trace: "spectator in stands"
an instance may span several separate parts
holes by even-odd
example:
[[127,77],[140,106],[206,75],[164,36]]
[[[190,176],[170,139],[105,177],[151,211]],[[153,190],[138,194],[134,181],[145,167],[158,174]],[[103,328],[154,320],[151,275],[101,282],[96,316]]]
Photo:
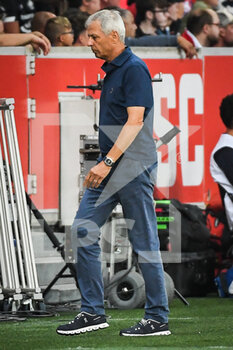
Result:
[[70,20],[74,33],[74,41],[73,46],[87,46],[88,40],[87,29],[86,31],[85,25],[87,18],[88,20],[89,14],[86,12],[77,11],[70,14],[68,18]]
[[74,40],[74,36],[71,24],[67,17],[58,16],[57,17],[49,19],[47,22],[45,29],[45,34],[50,41],[52,46],[72,46]]
[[172,34],[176,34],[181,32],[181,25],[182,21],[181,18],[183,17],[184,13],[184,6],[182,11],[183,1],[181,0],[168,0],[168,11],[169,15],[168,20],[169,33]]
[[233,0],[220,0],[220,9],[225,9],[233,15]]
[[4,22],[4,31],[7,33],[17,33],[21,32],[23,33],[27,33],[31,32],[31,21],[34,15],[35,10],[33,1],[29,0],[1,0],[1,4],[5,9],[6,15],[3,22]]
[[56,17],[56,15],[54,13],[45,11],[38,11],[40,12],[36,12],[33,18],[31,23],[31,27],[32,31],[38,31],[44,34],[46,24],[49,19],[52,18]]
[[187,28],[182,36],[188,40],[197,48],[206,47],[210,47],[216,45],[219,39],[220,23],[217,13],[211,9],[206,9],[200,10],[191,11],[188,17],[187,24]]
[[82,12],[86,12],[90,15],[100,10],[100,0],[82,0],[81,5],[77,8]]
[[137,15],[136,22],[138,27],[136,33],[136,38],[144,35],[167,34],[168,19],[169,15],[168,10],[168,4],[167,0],[148,0],[144,2],[138,0],[136,1],[137,11]]
[[131,12],[125,9],[122,9],[118,7],[111,7],[110,9],[118,10],[124,22],[125,28],[125,44],[128,46],[171,46],[176,47],[178,46],[184,50],[186,54],[186,57],[191,58],[197,54],[197,53],[193,45],[185,39],[179,35],[150,35],[142,36],[138,38],[135,38],[136,30],[137,27],[135,23],[134,18]]
[[[66,10],[66,8],[65,7],[69,5],[67,1],[57,0],[34,0],[35,11],[37,12],[42,11],[51,12],[57,15],[63,14],[64,10]],[[76,4],[75,5],[76,7],[78,0],[74,0]]]
[[217,10],[219,5],[219,0],[198,0],[193,3],[192,10],[203,9],[210,9]]
[[224,9],[217,12],[220,22],[220,27],[219,40],[216,46],[219,47],[233,47],[233,16],[231,13]]
[[0,3],[0,33],[4,32],[4,27],[3,20],[6,14],[5,9],[1,3],[1,0]]
[[127,0],[127,8],[133,15],[135,19],[136,17],[137,10],[136,7],[136,0]]
[[120,0],[100,0],[100,5],[101,9],[108,8],[108,7],[115,6],[120,7]]
[[32,32],[34,33],[1,33],[0,36],[0,46],[21,46],[25,45],[30,44],[33,46],[34,50],[40,53],[40,49],[42,49],[44,54],[47,55],[49,52],[51,45],[48,39],[41,33],[37,32]]
[[76,6],[76,8],[80,6],[82,2],[82,0],[68,0],[68,8],[75,8]]
[[[200,9],[212,9],[215,11],[218,9],[219,5],[219,0],[198,0],[193,2],[191,10],[194,11]],[[182,20],[181,27],[181,33],[186,29],[187,25],[187,21],[189,14],[188,12],[183,18]]]
[[125,27],[125,34],[126,40],[129,36],[131,38],[135,38],[136,34],[137,26],[134,19],[133,15],[130,11],[125,9],[115,8],[119,11],[124,23]]
[[226,131],[220,137],[211,155],[210,162],[210,171],[212,176],[214,180],[219,186],[220,193],[225,211],[228,223],[229,229],[233,231],[233,94],[232,94],[225,97],[222,101],[220,107],[220,115],[223,122],[226,128]]

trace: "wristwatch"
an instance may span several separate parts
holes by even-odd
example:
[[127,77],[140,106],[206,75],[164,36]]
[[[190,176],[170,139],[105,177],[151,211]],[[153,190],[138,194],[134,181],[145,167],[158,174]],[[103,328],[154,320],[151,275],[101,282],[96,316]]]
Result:
[[104,157],[103,162],[104,160],[105,165],[109,166],[107,167],[112,167],[114,163],[113,159],[109,157],[105,156],[107,157]]

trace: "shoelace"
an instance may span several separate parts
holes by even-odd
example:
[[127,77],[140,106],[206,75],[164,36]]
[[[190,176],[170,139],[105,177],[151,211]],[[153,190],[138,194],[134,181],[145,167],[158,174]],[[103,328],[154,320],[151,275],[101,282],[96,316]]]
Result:
[[144,326],[148,325],[147,324],[147,320],[143,318],[144,319],[140,319],[142,320],[138,323]]
[[68,323],[71,324],[75,322],[75,320],[77,320],[84,315],[81,313],[80,313],[75,317],[76,318],[72,321]]
[[141,321],[140,321],[134,326],[129,327],[133,329],[134,328],[140,327],[139,328],[141,327],[139,326],[145,326],[147,324],[147,320],[145,319],[141,319]]

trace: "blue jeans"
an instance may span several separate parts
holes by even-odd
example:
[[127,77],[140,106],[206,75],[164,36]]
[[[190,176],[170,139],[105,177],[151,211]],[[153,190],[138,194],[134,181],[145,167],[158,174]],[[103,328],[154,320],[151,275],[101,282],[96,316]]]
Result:
[[[86,190],[75,218],[71,231],[78,235],[77,262],[77,275],[81,296],[81,311],[102,315],[104,314],[104,297],[103,282],[101,270],[100,251],[99,240],[100,232],[99,228],[104,224],[114,208],[119,203],[122,205],[124,218],[132,220],[133,226],[128,235],[134,251],[138,256],[139,266],[145,282],[146,297],[145,312],[145,319],[151,318],[160,322],[167,322],[169,311],[163,271],[163,266],[161,262],[159,248],[159,241],[157,231],[157,224],[153,201],[153,194],[154,182],[151,176],[151,172],[145,167],[144,171],[139,172],[133,179],[122,188],[119,189],[119,178],[112,180],[111,176],[105,179],[98,188],[91,188]],[[122,165],[126,172],[135,173],[134,166],[138,169],[137,161],[132,161],[127,167]],[[98,204],[97,200],[107,187],[111,189],[110,194]],[[155,165],[152,169],[156,171]],[[119,190],[114,191],[114,187]]]

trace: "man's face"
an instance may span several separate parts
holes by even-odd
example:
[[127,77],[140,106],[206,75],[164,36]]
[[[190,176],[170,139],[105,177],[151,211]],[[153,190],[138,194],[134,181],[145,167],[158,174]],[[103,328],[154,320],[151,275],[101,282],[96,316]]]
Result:
[[233,47],[233,22],[232,24],[228,24],[225,28],[221,28],[220,31],[220,36],[222,37],[224,44],[224,46],[229,47]]
[[62,44],[62,46],[72,46],[74,39],[74,35],[71,27],[69,30],[67,27],[62,34],[60,36],[60,40]]
[[87,31],[89,39],[88,42],[88,46],[90,47],[97,58],[100,58],[105,60],[108,61],[111,56],[112,51],[113,47],[112,42],[111,33],[108,35],[104,34],[101,28],[100,22],[98,21],[94,21],[88,26]]
[[103,3],[104,6],[106,7],[115,6],[120,7],[120,0],[104,0]]
[[217,13],[211,10],[208,11],[211,11],[212,19],[212,24],[209,25],[209,29],[207,35],[208,42],[210,47],[211,47],[218,43],[220,30],[219,26],[220,22]]
[[168,11],[170,16],[170,18],[172,21],[176,21],[178,18],[178,12],[179,8],[178,7],[178,3],[176,2],[174,3],[173,3],[168,7]]
[[100,0],[90,0],[88,4],[88,12],[89,14],[93,14],[98,11],[100,10]]
[[134,38],[135,36],[136,31],[137,27],[134,21],[134,18],[131,12],[129,11],[126,17],[125,15],[125,18],[123,18],[124,23],[126,32],[125,35],[126,37],[130,37]]
[[168,24],[168,18],[170,18],[170,16],[168,12],[168,8],[163,8],[155,7],[154,11],[154,20],[152,20],[152,24],[154,27],[158,27],[162,29],[164,29]]

